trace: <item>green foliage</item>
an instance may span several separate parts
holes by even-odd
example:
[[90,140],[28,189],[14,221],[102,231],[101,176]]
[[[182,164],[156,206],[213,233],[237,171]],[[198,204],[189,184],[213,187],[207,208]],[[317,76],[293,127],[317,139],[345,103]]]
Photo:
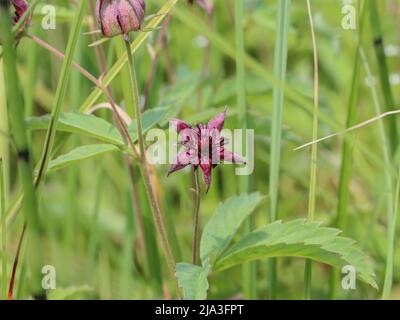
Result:
[[205,261],[208,257],[213,264],[216,259],[228,246],[241,225],[244,221],[252,212],[262,200],[260,193],[254,193],[249,195],[245,194],[231,198],[218,206],[210,220],[205,227],[202,235],[200,247],[200,256],[202,261]]
[[[59,118],[58,131],[82,135],[96,139],[105,142],[122,146],[124,144],[121,136],[117,129],[107,121],[93,115],[82,114],[75,112],[69,113],[62,113]],[[50,117],[48,114],[40,117],[31,117],[27,119],[29,129],[34,130],[42,130],[47,128]]]
[[186,263],[178,263],[176,266],[176,275],[178,279],[179,286],[183,289],[184,293],[184,298],[187,300],[205,300],[207,296],[207,292],[209,287],[207,277],[210,270],[210,265],[206,264],[202,266],[197,266],[192,264]]
[[84,300],[91,299],[95,298],[95,294],[93,290],[93,289],[88,286],[79,286],[81,287],[76,287],[58,288],[53,290],[49,290],[47,295],[47,299],[50,300]]
[[75,163],[92,158],[114,151],[118,151],[120,149],[114,145],[106,144],[95,144],[91,145],[87,145],[78,147],[72,150],[68,153],[60,156],[54,160],[50,161],[48,169],[50,173],[51,172],[61,169]]
[[275,222],[250,233],[241,239],[222,254],[215,263],[214,270],[220,271],[249,260],[262,259],[273,257],[298,257],[307,258],[333,266],[340,269],[347,264],[356,267],[358,278],[376,288],[378,287],[374,279],[374,273],[372,268],[364,253],[354,245],[356,241],[339,236],[340,230],[332,228],[321,227],[319,223],[308,223],[302,219],[298,219],[287,223]]
[[[305,258],[313,260],[313,276],[309,287],[314,299],[399,299],[400,259],[396,246],[400,240],[396,221],[400,188],[398,165],[395,153],[397,114],[342,136],[336,136],[319,143],[318,174],[315,191],[315,223],[309,224],[300,219],[307,217],[307,194],[310,189],[309,173],[312,160],[308,149],[292,151],[298,146],[311,141],[313,81],[312,46],[306,1],[291,1],[291,10],[283,9],[290,1],[234,0],[208,1],[216,4],[211,17],[196,3],[190,7],[187,0],[146,0],[147,9],[142,31],[130,33],[131,50],[134,55],[144,131],[155,127],[167,133],[169,118],[179,118],[191,124],[205,123],[228,106],[225,128],[234,130],[243,127],[254,129],[254,171],[249,178],[234,175],[234,166],[220,165],[213,170],[212,186],[207,195],[202,191],[200,211],[202,264],[177,263],[175,272],[186,299],[225,299],[233,297],[272,299],[300,299],[305,285],[303,275]],[[110,110],[96,108],[108,102],[103,90],[76,68],[77,64],[107,88],[117,104],[135,121],[127,65],[123,36],[102,41],[102,35],[91,30],[100,28],[88,7],[92,1],[56,0],[57,27],[54,31],[41,29],[43,1],[28,0],[34,16],[26,34],[39,38],[65,55],[64,60],[30,37],[21,36],[17,44],[11,35],[21,27],[10,23],[12,17],[1,17],[0,76],[0,157],[3,161],[4,194],[0,235],[6,245],[1,259],[6,273],[0,271],[2,283],[9,283],[13,262],[25,216],[42,219],[37,240],[31,234],[24,239],[15,281],[15,299],[27,299],[35,295],[33,274],[41,274],[34,260],[46,261],[57,266],[57,290],[47,292],[49,299],[151,299],[176,298],[173,282],[167,270],[154,222],[141,171],[122,137]],[[326,136],[398,107],[400,93],[396,73],[399,62],[396,48],[399,26],[393,6],[381,1],[371,0],[354,3],[356,30],[341,27],[342,18],[350,18],[336,1],[311,1],[319,56],[319,137]],[[192,254],[193,224],[192,177],[188,170],[167,177],[168,165],[149,165],[151,180],[163,213],[176,262],[188,262]],[[355,291],[341,289],[341,267],[348,264],[356,266],[359,282]],[[277,260],[280,269],[274,278],[264,262]],[[34,163],[44,151],[49,166]],[[135,124],[128,127],[133,141],[137,143]],[[270,212],[284,221],[271,224]],[[287,74],[283,77],[286,51],[288,55]],[[236,139],[230,139],[228,149],[236,148]],[[25,150],[30,150],[30,163],[22,163],[27,158]],[[44,139],[49,127],[52,135]],[[235,3],[244,7],[235,11]]]
[[233,197],[218,206],[213,216],[204,229],[201,241],[201,253],[202,267],[188,264],[177,264],[177,276],[181,285],[185,290],[185,296],[193,298],[196,293],[195,289],[199,288],[201,296],[205,296],[203,291],[208,283],[204,278],[209,269],[209,264],[214,272],[219,272],[239,264],[257,260],[280,257],[297,257],[311,259],[340,269],[347,264],[356,267],[358,278],[376,288],[378,287],[374,279],[375,274],[365,254],[355,246],[355,240],[339,236],[340,230],[332,228],[322,227],[318,222],[307,222],[303,219],[299,219],[285,223],[276,221],[247,234],[235,243],[230,244],[245,219],[253,212],[262,199],[259,193]]
[[[62,113],[59,118],[58,131],[82,135],[108,143],[120,146],[125,146],[124,142],[117,128],[115,127],[107,121],[94,115],[83,114],[76,112],[72,112],[70,113]],[[166,108],[154,108],[143,113],[142,117],[143,131],[145,132],[153,127],[163,119],[166,113]],[[48,114],[40,117],[30,117],[26,120],[28,128],[31,130],[42,130],[47,128],[50,118]],[[128,129],[134,143],[137,139],[136,124],[132,124]]]

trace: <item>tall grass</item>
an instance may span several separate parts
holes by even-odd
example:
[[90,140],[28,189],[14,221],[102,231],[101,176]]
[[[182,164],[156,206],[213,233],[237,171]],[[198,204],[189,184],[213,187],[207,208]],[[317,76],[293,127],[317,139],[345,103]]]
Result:
[[3,161],[4,171],[5,199],[8,200],[9,188],[9,166],[10,162],[9,143],[9,135],[8,137],[9,129],[8,117],[7,102],[7,98],[5,85],[4,72],[3,59],[0,58],[0,114],[2,115],[0,118],[0,154]]
[[[185,0],[148,0],[148,15],[157,8],[158,14],[144,21],[144,29],[158,27],[167,12],[171,22],[159,33],[168,37],[170,60],[156,59],[148,56],[145,46],[149,37],[156,39],[158,31],[137,33],[128,48],[121,37],[109,40],[96,48],[100,55],[96,58],[94,49],[86,47],[84,41],[71,52],[56,54],[60,59],[50,66],[41,60],[44,50],[31,40],[38,36],[47,40],[47,32],[34,28],[41,19],[38,11],[26,37],[15,48],[8,43],[5,48],[7,83],[2,79],[2,57],[0,63],[0,163],[0,210],[1,270],[1,298],[5,296],[5,283],[14,275],[13,298],[26,298],[38,292],[38,281],[31,286],[32,274],[41,274],[31,255],[44,254],[57,269],[57,290],[50,292],[49,297],[71,291],[74,297],[85,298],[79,286],[84,286],[94,298],[171,298],[173,264],[188,259],[191,253],[192,223],[189,174],[166,180],[167,166],[143,166],[141,158],[146,146],[134,158],[130,150],[123,154],[110,154],[76,163],[58,172],[47,172],[41,148],[45,137],[47,162],[60,153],[67,154],[77,146],[98,143],[93,137],[66,133],[57,119],[62,106],[69,111],[85,112],[101,100],[110,99],[126,110],[132,119],[140,121],[139,87],[152,88],[143,91],[149,107],[166,106],[169,112],[156,126],[166,131],[168,117],[179,117],[191,123],[205,122],[224,105],[236,106],[228,112],[238,127],[255,129],[255,171],[251,178],[230,176],[230,168],[218,166],[212,188],[201,204],[201,216],[205,223],[219,203],[236,192],[247,193],[254,190],[269,194],[268,212],[249,221],[245,227],[249,232],[258,223],[296,219],[307,211],[310,222],[316,217],[339,228],[358,242],[377,267],[379,280],[384,276],[382,298],[392,298],[397,286],[396,225],[399,204],[400,178],[393,166],[398,165],[397,152],[390,144],[390,124],[397,115],[384,113],[389,95],[394,99],[397,93],[388,81],[389,69],[380,35],[390,39],[395,33],[389,27],[394,23],[375,10],[384,8],[379,2],[359,1],[358,24],[355,31],[340,29],[341,14],[337,3],[277,1],[217,1],[213,25],[206,21],[206,13],[198,6],[189,7]],[[256,270],[254,263],[210,274],[208,299],[237,298],[241,291],[247,300],[260,297],[294,299],[303,296],[298,290],[304,276],[299,259],[279,258],[279,286],[275,261],[267,261]],[[82,2],[62,0],[56,3],[63,20],[56,21],[62,27],[50,32],[50,38],[64,51],[61,38],[70,35]],[[296,152],[281,154],[286,145],[296,144],[309,134],[315,139],[318,126],[322,135],[331,130],[344,135],[343,123],[358,132],[314,146],[311,155]],[[326,298],[327,269],[319,264],[307,262],[305,277],[305,298],[311,298],[311,274],[313,298]],[[14,145],[16,122],[26,137],[26,147],[32,160],[40,160],[43,170],[38,179],[37,199],[32,183],[32,161],[28,165],[29,175],[23,172],[23,159],[28,154]],[[197,86],[197,81],[203,66],[203,37],[208,37],[212,50],[207,49],[209,76]],[[358,285],[347,297],[365,298],[378,297],[381,292]],[[81,72],[59,77],[58,66],[65,65],[74,55]],[[27,239],[18,234],[26,216],[16,217],[22,204],[24,214],[37,214],[37,230],[28,215]],[[340,272],[332,270],[330,298],[339,298]],[[53,120],[47,132],[43,122],[27,134],[25,123],[31,128],[44,119],[39,115],[50,112]],[[181,104],[180,95],[192,85],[181,81],[193,78],[197,88]],[[87,12],[81,24],[92,31],[98,27]],[[374,32],[376,48],[367,43],[368,17]],[[108,110],[98,110],[95,115],[117,125]],[[368,113],[371,106],[376,117],[358,125],[354,124]],[[10,63],[18,66],[20,79],[10,79]],[[314,64],[314,105],[312,99],[309,71]],[[313,26],[312,13],[324,18]],[[362,86],[364,69],[370,86]],[[306,3],[311,25],[312,43],[306,13]],[[14,272],[8,264],[15,255]],[[171,62],[176,83],[169,75]],[[316,48],[316,30],[318,34],[319,60]],[[313,64],[309,52],[312,44],[314,53]],[[167,253],[167,264],[162,260],[163,250]],[[293,43],[288,61],[288,42]],[[370,130],[358,128],[371,123]],[[24,123],[23,117],[35,115]],[[78,68],[72,60],[69,68]],[[10,129],[6,112],[10,112]],[[91,0],[92,17],[95,1]],[[341,59],[331,59],[338,53]],[[318,188],[316,180],[318,159]],[[32,205],[41,209],[29,210]],[[101,35],[91,34],[96,40]],[[48,179],[44,189],[43,178]],[[45,260],[37,256],[36,262]]]
[[17,72],[17,64],[15,50],[15,40],[9,22],[11,18],[9,15],[0,10],[1,19],[0,23],[4,38],[3,42],[5,75],[6,83],[7,101],[9,109],[10,123],[15,144],[17,150],[20,181],[25,195],[23,203],[23,207],[27,220],[31,226],[31,247],[30,262],[32,263],[33,275],[32,287],[35,291],[41,290],[39,282],[39,271],[41,250],[38,244],[39,220],[39,214],[35,190],[33,183],[33,175],[31,163],[31,153],[29,149],[28,136],[24,119],[24,112],[20,110],[23,105],[21,97],[20,85]]
[[[368,0],[369,4],[370,21],[376,58],[378,63],[379,78],[385,104],[385,111],[390,111],[395,109],[395,105],[391,87],[389,79],[389,74],[384,47],[384,37],[382,33],[381,27],[380,16],[378,10],[378,2],[373,0]],[[396,121],[396,117],[390,117],[386,120],[388,126],[391,151],[393,153],[397,150],[398,146],[398,130]]]
[[[314,81],[314,104],[313,113],[312,136],[312,141],[318,138],[318,119],[319,97],[319,79],[318,56],[318,52],[313,18],[310,0],[307,0],[307,6],[310,23],[310,27],[312,38],[313,49]],[[316,192],[317,168],[317,159],[318,145],[314,144],[311,148],[311,163],[309,199],[308,210],[308,221],[310,222],[314,221],[315,214]],[[312,266],[312,261],[307,259],[305,269],[305,299],[311,299],[311,288]]]
[[[390,172],[392,168],[390,158],[388,147],[394,156],[398,148],[398,138],[397,117],[389,117],[387,121],[389,132],[389,139],[390,145],[387,146],[384,139],[385,131],[381,123],[380,128],[381,139],[384,149],[385,177],[387,192],[387,243],[386,248],[387,252],[385,274],[382,296],[383,299],[387,299],[392,289],[394,261],[394,247],[396,227],[396,221],[397,213],[395,210],[393,202],[397,204],[398,200],[393,198],[393,183]],[[373,37],[373,42],[378,66],[379,78],[385,105],[385,111],[391,111],[396,109],[391,86],[389,79],[389,72],[386,59],[384,44],[384,37],[382,32],[379,12],[377,2],[369,0],[370,10],[370,20]],[[371,90],[375,109],[377,113],[382,111],[380,106],[378,97],[375,86],[371,86]],[[367,76],[372,76],[365,54],[362,51],[362,55]]]
[[175,284],[177,296],[182,299],[182,294],[175,276],[175,268],[176,262],[169,239],[168,234],[161,209],[157,193],[150,177],[149,165],[147,161],[144,137],[143,135],[140,105],[139,91],[138,86],[135,65],[130,43],[128,39],[125,39],[126,54],[127,54],[129,69],[129,81],[131,88],[131,93],[134,101],[135,121],[137,130],[140,155],[138,159],[144,183],[151,208],[156,229],[161,241],[160,240],[164,252],[169,273]]
[[[339,180],[338,199],[337,207],[336,226],[342,231],[346,232],[348,215],[348,208],[349,188],[352,171],[352,159],[354,143],[351,139],[346,138],[343,142],[341,155],[341,164]],[[357,43],[354,55],[354,65],[349,97],[347,105],[346,127],[348,128],[354,125],[356,121],[356,105],[358,96],[360,80],[360,56],[359,51],[363,34],[365,17],[369,7],[365,5],[359,9],[361,15],[358,30],[357,38]],[[337,298],[339,286],[339,271],[334,269],[332,269],[331,277],[330,298]]]
[[[386,250],[387,250],[385,277],[382,295],[382,298],[387,298],[391,290],[393,279],[393,267],[394,245],[393,246],[395,227],[395,217],[394,206],[393,183],[391,174],[393,166],[391,160],[390,145],[386,136],[384,125],[381,121],[378,125],[380,141],[380,145],[382,150],[384,165],[384,173],[385,187],[386,205],[388,230]],[[364,48],[360,48],[360,54],[364,69],[367,77],[372,99],[374,110],[377,116],[382,113],[382,109],[380,105],[379,98],[374,77],[371,71]]]
[[50,160],[57,130],[57,127],[62,105],[65,97],[68,81],[71,71],[72,62],[75,50],[77,45],[87,1],[81,0],[78,6],[77,11],[71,30],[64,59],[63,62],[55,97],[54,106],[51,113],[49,125],[46,136],[38,173],[38,180],[40,181],[47,171],[47,167]]
[[7,298],[7,256],[8,258],[7,251],[7,231],[5,211],[5,196],[4,173],[4,167],[2,158],[0,155],[0,220],[2,233],[1,244],[2,267],[1,286],[1,295],[2,299],[6,300]]
[[[245,58],[244,36],[245,2],[240,0],[235,0],[235,26],[236,48],[236,78],[237,102],[239,126],[245,132],[248,127],[247,114],[246,88],[244,56]],[[246,299],[255,299],[257,294],[256,283],[256,263],[245,263],[242,270],[244,295]],[[250,184],[248,175],[240,178],[240,191],[243,193],[249,192]],[[254,217],[252,216],[246,221],[246,225],[245,227],[248,232],[252,230],[254,225]],[[245,141],[244,148],[245,148],[246,143]]]
[[[282,87],[285,83],[286,77],[287,60],[288,50],[288,38],[290,22],[290,18],[291,0],[279,1],[277,19],[276,23],[277,29],[275,44],[274,63],[274,76],[280,84],[275,84],[273,90],[273,106],[271,132],[270,164],[269,173],[269,201],[270,205],[269,214],[269,222],[276,221],[278,215],[279,182],[280,170],[281,146],[282,134],[282,122],[284,107],[284,92]],[[271,299],[277,299],[277,264],[276,259],[272,259],[268,262],[269,282],[269,294]]]

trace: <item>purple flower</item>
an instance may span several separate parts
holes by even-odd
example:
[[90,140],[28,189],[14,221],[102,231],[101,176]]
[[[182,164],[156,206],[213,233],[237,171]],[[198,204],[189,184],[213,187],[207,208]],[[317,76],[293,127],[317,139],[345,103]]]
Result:
[[102,33],[106,37],[111,37],[122,34],[125,35],[132,31],[136,31],[141,29],[141,25],[144,17],[146,8],[144,0],[97,0],[96,7],[97,18],[101,26]]
[[225,139],[220,134],[224,124],[227,110],[218,115],[206,124],[199,124],[193,127],[181,120],[177,119],[171,119],[170,122],[176,129],[180,137],[180,142],[184,149],[180,152],[169,170],[168,175],[184,168],[191,164],[196,170],[199,166],[203,173],[203,177],[208,193],[211,183],[211,177],[212,169],[216,167],[222,160],[227,162],[244,164],[245,162],[241,156],[225,149]]

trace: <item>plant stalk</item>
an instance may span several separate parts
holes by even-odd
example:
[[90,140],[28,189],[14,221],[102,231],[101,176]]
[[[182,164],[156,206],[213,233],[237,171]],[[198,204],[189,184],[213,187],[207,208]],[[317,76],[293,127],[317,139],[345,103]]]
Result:
[[156,193],[152,184],[147,162],[141,119],[140,104],[136,73],[133,56],[132,54],[129,40],[125,38],[125,42],[128,59],[130,79],[130,82],[132,90],[134,105],[135,116],[140,154],[139,162],[147,194],[148,195],[158,235],[159,235],[170,275],[175,283],[178,297],[182,298],[178,283],[175,274],[175,266],[176,264],[170,244],[164,220],[157,197]]
[[[269,173],[269,192],[270,200],[269,223],[277,220],[278,214],[279,181],[280,169],[281,146],[282,132],[282,120],[284,108],[284,92],[281,85],[274,85],[273,94],[273,108],[271,132],[270,166]],[[290,16],[291,0],[283,0],[279,2],[277,24],[277,32],[274,57],[274,74],[276,78],[281,84],[285,83],[287,63],[288,45],[288,37],[290,22]],[[277,265],[276,257],[268,260],[269,299],[277,299]]]
[[[241,0],[235,0],[235,25],[236,47],[236,78],[237,100],[239,127],[243,129],[244,135],[243,133],[244,148],[246,151],[246,131],[248,126],[247,113],[246,88],[245,57],[244,30],[243,32],[245,13],[245,2]],[[247,262],[243,264],[242,274],[243,290],[246,299],[256,299],[256,262]],[[240,177],[240,193],[248,193],[250,189],[250,181],[248,176]],[[251,232],[254,226],[255,222],[254,216],[252,214],[245,222],[245,228],[246,232]]]
[[[319,94],[319,81],[318,58],[318,49],[317,47],[315,31],[310,0],[307,0],[307,6],[311,33],[312,37],[313,53],[314,75],[314,102],[313,115],[312,138],[314,141],[318,136],[318,116]],[[309,198],[308,215],[308,222],[314,221],[315,212],[316,194],[317,166],[317,156],[318,148],[317,144],[314,144],[311,149],[311,161],[310,184]],[[311,299],[311,289],[312,267],[312,260],[307,260],[306,262],[304,280],[305,278],[305,290],[304,295],[305,299]]]
[[0,155],[0,211],[1,219],[2,241],[2,246],[1,244],[2,252],[2,265],[1,288],[1,295],[4,300],[8,299],[7,298],[7,229],[6,225],[5,204],[5,194],[4,173],[4,169],[2,157]]
[[[378,10],[378,4],[376,0],[369,0],[369,8],[372,36],[373,34],[373,43],[376,57],[378,64],[379,77],[385,104],[385,111],[391,111],[395,110],[395,105],[392,91],[389,78],[389,72],[384,49],[384,39],[381,28],[380,18]],[[398,145],[398,131],[396,119],[395,117],[391,117],[386,120],[388,128],[389,134],[389,139],[391,150],[392,155],[395,153]]]
[[[343,142],[338,194],[338,198],[336,218],[336,227],[346,233],[348,214],[348,209],[349,187],[351,178],[352,170],[351,156],[353,151],[354,144],[351,139],[345,138]],[[353,72],[350,95],[348,100],[347,109],[346,127],[349,128],[355,124],[356,116],[356,104],[358,96],[358,91],[360,79],[360,61],[359,50],[362,39],[364,20],[367,11],[367,7],[365,4],[361,9],[361,17],[359,25],[359,32],[357,36],[357,44],[355,52]],[[339,271],[334,267],[331,271],[330,298],[332,299],[336,299],[339,291],[340,275]]]
[[[393,191],[393,183],[391,175],[392,166],[391,162],[390,143],[387,139],[384,124],[380,121],[378,124],[380,139],[380,143],[382,147],[383,158],[385,167],[384,170],[384,175],[386,192],[387,210],[387,222],[388,226],[387,243],[387,251],[385,275],[382,297],[383,299],[387,298],[391,291],[393,280],[393,268],[394,246],[392,246],[391,231],[396,229],[393,225],[395,219]],[[366,75],[370,82],[369,84],[371,91],[372,99],[376,115],[381,114],[381,108],[379,102],[378,94],[372,73],[364,50],[361,46],[359,53],[365,70]]]
[[193,241],[192,250],[193,254],[192,258],[192,262],[196,265],[200,263],[200,212],[201,194],[201,190],[198,172],[197,168],[193,170],[194,182],[195,191],[194,202],[194,216],[193,237]]

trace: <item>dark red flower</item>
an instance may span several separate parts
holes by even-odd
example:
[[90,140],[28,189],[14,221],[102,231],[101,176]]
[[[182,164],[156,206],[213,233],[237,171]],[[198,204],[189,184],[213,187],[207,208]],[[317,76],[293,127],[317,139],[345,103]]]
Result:
[[168,175],[184,168],[191,164],[196,170],[199,166],[203,173],[203,178],[208,190],[211,184],[211,175],[212,169],[216,167],[222,160],[227,162],[244,164],[245,162],[241,156],[225,149],[225,139],[220,134],[225,122],[226,110],[205,124],[199,124],[193,127],[181,120],[177,119],[171,119],[170,122],[176,129],[180,137],[180,142],[184,149],[180,152],[169,170]]
[[146,6],[144,0],[97,0],[96,7],[97,18],[101,26],[102,33],[106,37],[111,37],[122,34],[125,35],[132,31],[136,31],[141,29],[141,25],[144,18]]

